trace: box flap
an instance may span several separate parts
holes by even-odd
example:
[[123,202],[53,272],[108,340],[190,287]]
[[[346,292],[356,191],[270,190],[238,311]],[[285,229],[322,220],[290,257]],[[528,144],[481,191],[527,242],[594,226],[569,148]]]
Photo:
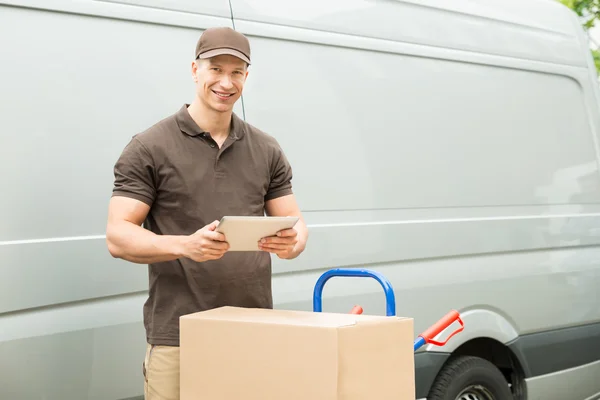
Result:
[[225,306],[219,308],[186,315],[180,318],[185,319],[216,320],[249,323],[258,323],[300,326],[330,327],[334,328],[355,325],[358,323],[381,322],[391,318],[397,319],[399,317],[392,317],[374,316],[350,314],[317,312],[305,311],[263,309],[255,308],[243,308],[237,307]]

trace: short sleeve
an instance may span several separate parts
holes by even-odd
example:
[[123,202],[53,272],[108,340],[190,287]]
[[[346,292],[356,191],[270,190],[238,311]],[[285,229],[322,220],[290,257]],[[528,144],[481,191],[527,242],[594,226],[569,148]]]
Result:
[[124,149],[114,167],[114,179],[113,196],[123,196],[132,198],[143,202],[151,206],[154,201],[156,196],[155,175],[155,167],[151,156],[147,149],[135,136]]
[[273,148],[271,167],[271,178],[268,190],[265,196],[265,201],[271,200],[280,197],[294,193],[292,192],[292,168],[287,158],[278,144]]

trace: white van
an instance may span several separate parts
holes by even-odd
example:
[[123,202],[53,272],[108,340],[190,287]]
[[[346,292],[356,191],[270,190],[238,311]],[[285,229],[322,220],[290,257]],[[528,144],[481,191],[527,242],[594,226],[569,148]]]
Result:
[[[2,171],[0,205],[0,399],[119,399],[142,398],[142,362],[146,345],[141,308],[147,294],[147,268],[111,258],[104,239],[107,206],[113,184],[112,166],[130,137],[175,111],[194,96],[190,68],[195,43],[204,28],[229,25],[250,36],[254,60],[238,115],[277,138],[294,166],[294,189],[312,232],[306,252],[293,262],[274,259],[273,289],[277,308],[311,310],[314,284],[323,271],[336,267],[367,268],[383,273],[395,288],[397,314],[415,318],[415,336],[453,308],[460,312],[466,327],[444,347],[426,346],[416,354],[416,399],[507,399],[499,393],[508,386],[513,399],[588,400],[600,393],[600,255],[599,89],[586,38],[572,12],[551,0],[387,0],[302,0],[0,0],[0,167]],[[373,280],[338,279],[326,284],[323,311],[347,312],[359,303],[367,314],[384,314],[385,304],[382,288]]]

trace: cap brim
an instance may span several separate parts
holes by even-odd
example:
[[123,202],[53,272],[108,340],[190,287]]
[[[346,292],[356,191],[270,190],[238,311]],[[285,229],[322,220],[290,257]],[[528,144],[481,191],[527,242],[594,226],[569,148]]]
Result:
[[236,50],[228,48],[222,48],[210,50],[200,54],[198,58],[205,59],[225,54],[230,55],[237,57],[241,59],[250,65],[250,60],[242,53]]

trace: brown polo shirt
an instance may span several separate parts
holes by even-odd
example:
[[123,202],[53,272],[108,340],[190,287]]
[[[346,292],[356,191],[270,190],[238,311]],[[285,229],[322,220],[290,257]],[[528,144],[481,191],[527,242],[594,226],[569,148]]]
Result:
[[[188,113],[186,104],[179,111],[133,137],[123,151],[114,168],[115,178],[113,196],[126,196],[142,201],[152,207],[144,224],[147,229],[159,235],[189,235],[225,215],[263,216],[265,201],[292,193],[291,183],[292,170],[283,152],[275,139],[233,115],[231,133],[220,149],[209,133],[200,129]],[[221,259],[199,263],[186,258],[149,265],[149,296],[144,306],[144,322],[149,344],[179,345],[179,316],[226,305],[245,307],[272,308],[270,253],[263,252],[227,252]]]

